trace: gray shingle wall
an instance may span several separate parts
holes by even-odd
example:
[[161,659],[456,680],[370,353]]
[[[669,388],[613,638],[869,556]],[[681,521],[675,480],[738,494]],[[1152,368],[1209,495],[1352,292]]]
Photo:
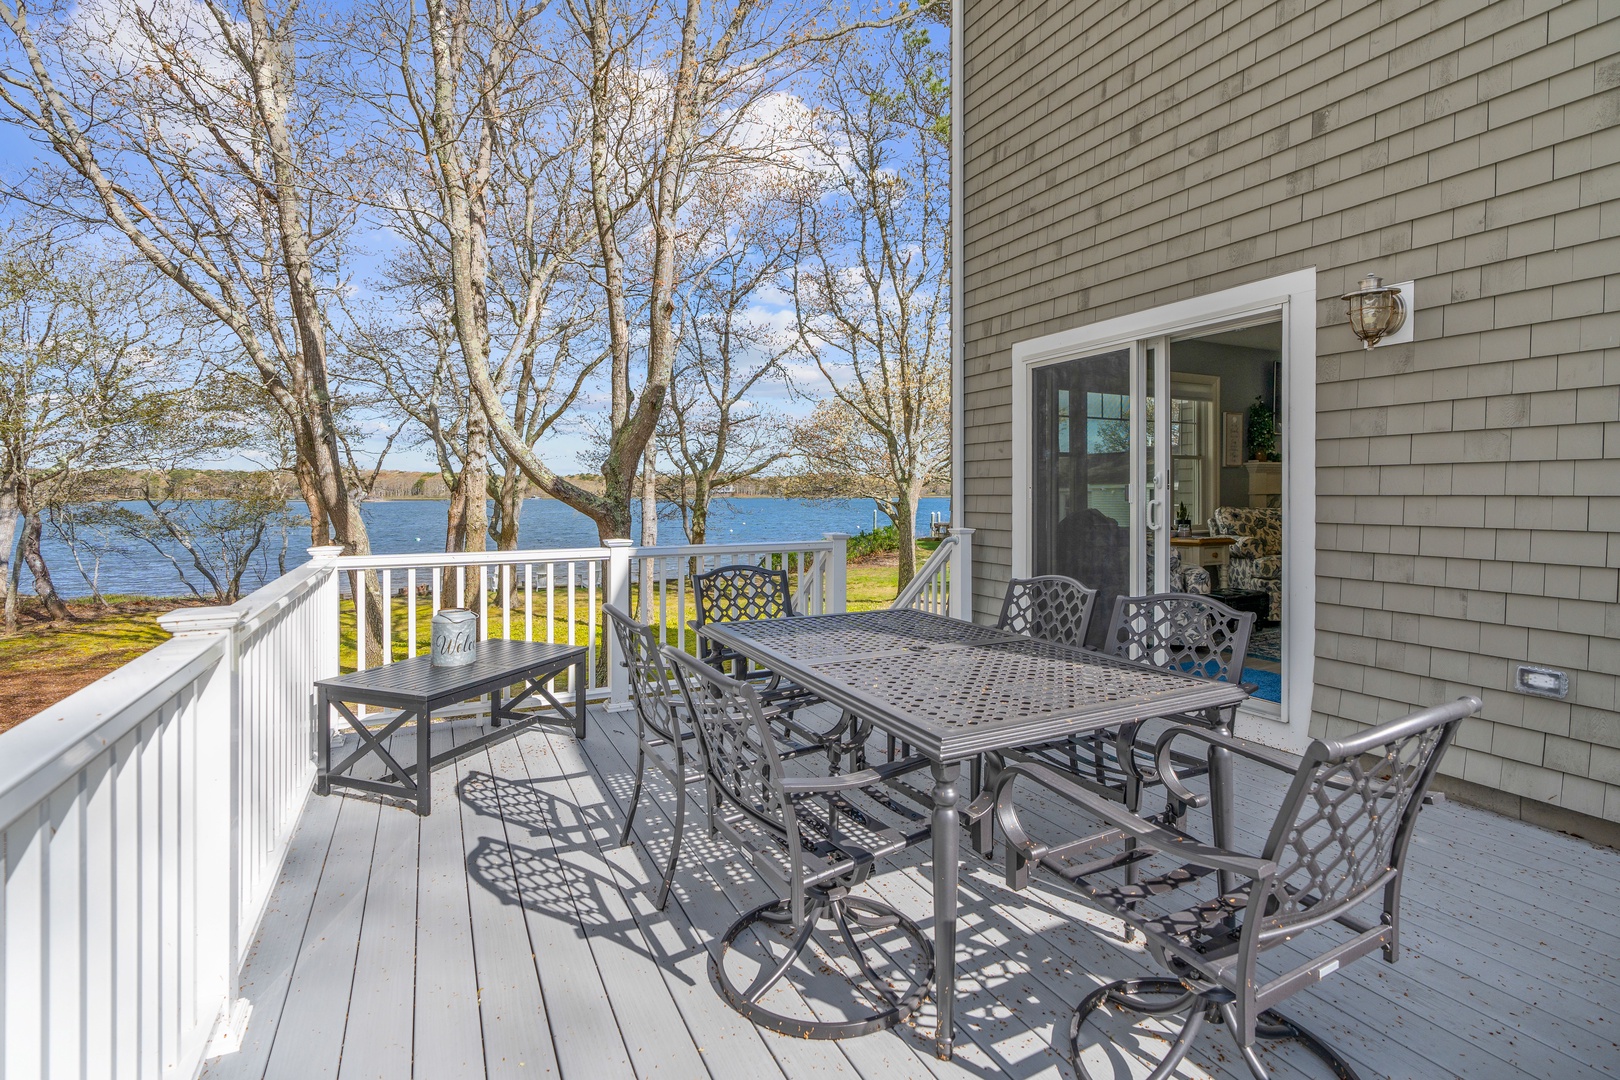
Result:
[[[965,518],[975,528],[977,609],[994,613],[1010,564],[1010,346],[1016,341],[1315,265],[1319,297],[1337,297],[1366,270],[1417,283],[1416,342],[1364,352],[1350,335],[1338,300],[1318,300],[1318,658],[1313,731],[1336,733],[1468,690],[1483,690],[1484,717],[1469,722],[1445,770],[1507,793],[1620,822],[1620,65],[1620,0],[1473,0],[1154,2],[969,0],[964,10]],[[1570,670],[1574,689],[1566,702],[1508,692],[1515,663],[1529,660]]]

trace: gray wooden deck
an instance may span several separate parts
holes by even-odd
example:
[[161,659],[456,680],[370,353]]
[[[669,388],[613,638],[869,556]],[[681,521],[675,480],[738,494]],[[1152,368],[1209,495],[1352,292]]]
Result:
[[[1072,1006],[1096,983],[1148,971],[1148,959],[1106,920],[1044,881],[1022,894],[1005,890],[996,868],[968,854],[963,870],[958,1056],[949,1064],[930,1056],[931,1010],[895,1032],[836,1043],[805,1042],[758,1031],[725,1006],[709,982],[706,950],[737,914],[769,896],[742,861],[692,827],[673,899],[663,914],[652,908],[648,849],[668,851],[668,788],[650,780],[657,798],[638,820],[644,843],[616,847],[633,757],[630,716],[595,711],[586,741],[530,731],[435,773],[431,817],[353,797],[311,798],[248,966],[243,991],[252,1011],[240,1048],[208,1062],[208,1079],[345,1077],[440,1078],[558,1076],[571,1078],[1071,1076],[1060,1052]],[[1620,1075],[1620,853],[1448,802],[1423,811],[1406,889],[1404,955],[1396,966],[1369,957],[1291,1001],[1288,1012],[1319,1030],[1370,1077],[1581,1078]],[[932,903],[925,856],[919,852],[876,878],[873,891],[929,927]],[[1203,1036],[1181,1076],[1248,1076],[1219,1029]],[[1270,1054],[1278,1076],[1324,1075],[1295,1049]],[[1282,787],[1272,776],[1240,772],[1256,802],[1274,802]],[[446,724],[434,742],[470,737],[474,729]],[[1261,815],[1251,813],[1241,824],[1252,838]]]

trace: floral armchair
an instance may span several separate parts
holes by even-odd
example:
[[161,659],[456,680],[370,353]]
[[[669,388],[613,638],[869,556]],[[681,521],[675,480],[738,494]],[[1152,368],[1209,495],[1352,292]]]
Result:
[[1211,535],[1235,536],[1238,541],[1231,546],[1225,582],[1229,589],[1265,592],[1268,597],[1268,620],[1277,621],[1281,616],[1282,566],[1281,509],[1223,506],[1217,508],[1209,522]]

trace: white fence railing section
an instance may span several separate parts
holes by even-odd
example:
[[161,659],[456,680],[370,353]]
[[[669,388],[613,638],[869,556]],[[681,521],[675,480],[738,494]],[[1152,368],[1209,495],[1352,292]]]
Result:
[[[669,643],[693,649],[691,574],[742,562],[786,568],[795,589],[795,610],[810,614],[845,610],[847,536],[829,533],[823,540],[797,543],[646,548],[615,540],[600,548],[421,556],[339,556],[337,547],[311,549],[312,560],[230,607],[183,609],[159,620],[175,637],[0,737],[0,1080],[70,1077],[193,1077],[208,1053],[233,1050],[246,1014],[237,998],[239,974],[313,781],[315,681],[348,668],[395,662],[426,648],[432,612],[456,602],[479,611],[483,635],[587,644],[597,658],[586,688],[558,688],[623,703],[627,695],[610,634],[603,634],[602,603],[612,602],[661,628]],[[970,530],[953,530],[896,604],[967,616]],[[355,591],[373,585],[381,603],[354,605]]]
[[336,638],[324,611],[336,608],[335,548],[315,549],[312,560],[231,607],[182,609],[159,620],[175,637],[9,732],[0,753],[0,1078],[192,1076],[233,997],[239,972],[312,780],[312,682],[336,670]]
[[913,578],[897,597],[891,607],[920,610],[967,620],[972,620],[972,597],[970,588],[972,557],[971,540],[974,530],[970,528],[952,528]]
[[[445,607],[467,607],[477,612],[481,637],[586,645],[596,661],[588,666],[587,700],[627,701],[611,635],[606,633],[601,607],[610,602],[663,631],[667,643],[695,652],[693,574],[732,564],[767,565],[787,570],[794,589],[795,612],[810,614],[844,610],[848,535],[834,533],[814,542],[642,547],[614,540],[599,548],[343,557],[336,561],[341,574],[340,650],[342,670],[364,669],[414,656],[430,647],[429,627],[433,615]],[[562,699],[571,701],[575,690],[562,676],[555,688]],[[373,601],[355,605],[354,595],[369,592]]]

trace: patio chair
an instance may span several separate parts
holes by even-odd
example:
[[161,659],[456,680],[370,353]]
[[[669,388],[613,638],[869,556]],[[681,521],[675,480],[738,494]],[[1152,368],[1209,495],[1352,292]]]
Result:
[[1098,591],[1062,574],[1010,580],[996,627],[1043,640],[1084,647]]
[[[1220,681],[1237,681],[1242,671],[1254,615],[1230,608],[1211,597],[1184,593],[1163,593],[1144,596],[1117,596],[1102,651],[1127,660]],[[1009,752],[1006,757],[1035,760],[1068,774],[1072,780],[1134,812],[1140,808],[1143,791],[1159,782],[1152,751],[1137,741],[1148,719]],[[1236,707],[1193,714],[1176,714],[1158,719],[1210,728],[1229,735]],[[975,845],[982,854],[990,854],[992,820],[987,799],[981,796],[969,812],[975,823]],[[1184,779],[1208,771],[1208,762],[1177,755]],[[991,759],[985,785],[993,788],[999,763]],[[1186,808],[1173,804],[1169,809],[1173,823],[1183,817]],[[1096,839],[1099,844],[1110,842],[1110,835],[1101,832]]]
[[701,636],[701,627],[711,622],[733,622],[794,616],[790,578],[785,570],[742,564],[719,567],[692,577],[696,606],[695,625],[700,632],[702,660],[721,671],[730,665],[732,677],[757,685],[762,704],[770,708],[772,719],[781,724],[786,738],[816,741],[827,749],[833,771],[837,771],[847,755],[858,769],[863,763],[863,752],[868,731],[859,731],[853,717],[845,711],[831,727],[818,727],[795,717],[799,709],[822,703],[821,697],[764,668],[751,668],[748,657]]
[[[1103,986],[1082,1000],[1071,1019],[1069,1052],[1079,1076],[1090,1078],[1082,1057],[1081,1032],[1087,1020],[1103,1005],[1152,1017],[1187,1017],[1149,1080],[1162,1080],[1176,1071],[1206,1021],[1226,1025],[1251,1073],[1260,1080],[1268,1075],[1255,1050],[1256,1039],[1297,1038],[1341,1078],[1357,1077],[1350,1065],[1315,1035],[1275,1011],[1275,1005],[1377,948],[1391,964],[1398,958],[1401,889],[1409,842],[1428,785],[1460,722],[1482,706],[1477,697],[1464,697],[1339,740],[1313,740],[1301,761],[1216,731],[1174,724],[1156,740],[1156,766],[1170,797],[1198,807],[1209,798],[1182,785],[1171,749],[1176,740],[1192,739],[1294,777],[1258,856],[1201,843],[1186,831],[1141,818],[1042,763],[1010,763],[998,779],[995,810],[1007,840],[1009,876],[1036,865],[1071,884],[1097,905],[1143,933],[1150,953],[1171,977],[1126,979]],[[1113,855],[1078,862],[1070,844],[1032,840],[1014,804],[1014,787],[1027,784],[1108,824],[1134,843]],[[1283,973],[1260,972],[1259,958],[1286,944]],[[1147,876],[1121,882],[1122,871],[1138,866]],[[1356,909],[1381,902],[1376,918],[1366,918]],[[1240,884],[1213,890],[1213,878],[1227,877]],[[1164,1044],[1157,1035],[1142,1044]]]
[[[931,819],[927,792],[900,784],[901,778],[928,765],[922,757],[905,758],[837,776],[787,777],[756,686],[729,678],[686,654],[666,649],[666,655],[681,673],[682,691],[703,748],[716,825],[782,897],[746,912],[728,928],[711,956],[711,970],[725,1001],[759,1026],[801,1038],[831,1039],[855,1036],[891,1027],[908,1017],[926,996],[933,980],[933,949],[918,925],[886,905],[850,893],[872,875],[880,860],[929,840]],[[855,992],[853,1004],[839,1020],[794,1015],[766,998],[795,969],[813,984],[841,983]],[[745,937],[764,946],[757,974],[747,986],[739,986],[729,965]],[[810,993],[792,980],[777,990],[776,1002]],[[917,958],[912,967],[894,958],[908,951]],[[786,937],[784,946],[772,950],[769,941]],[[821,930],[829,922],[836,934]]]
[[673,832],[671,846],[655,902],[660,911],[666,906],[683,837],[688,785],[704,781],[700,754],[696,754],[695,733],[684,721],[684,706],[654,631],[610,603],[603,609],[618,641],[628,674],[631,697],[637,719],[637,750],[636,775],[620,839],[620,846],[628,845],[649,764],[669,778],[674,790]]
[[[620,836],[620,846],[629,845],[648,767],[656,768],[668,778],[674,790],[672,842],[654,904],[661,910],[666,906],[682,844],[689,786],[703,783],[705,774],[695,730],[686,722],[686,704],[654,630],[611,604],[604,604],[604,611],[617,639],[628,673],[631,699],[637,719],[637,757],[634,784]],[[821,746],[787,744],[778,744],[778,751],[785,760],[821,752]],[[706,795],[711,835],[714,831],[712,804]],[[767,716],[776,717],[775,710],[767,709]]]

